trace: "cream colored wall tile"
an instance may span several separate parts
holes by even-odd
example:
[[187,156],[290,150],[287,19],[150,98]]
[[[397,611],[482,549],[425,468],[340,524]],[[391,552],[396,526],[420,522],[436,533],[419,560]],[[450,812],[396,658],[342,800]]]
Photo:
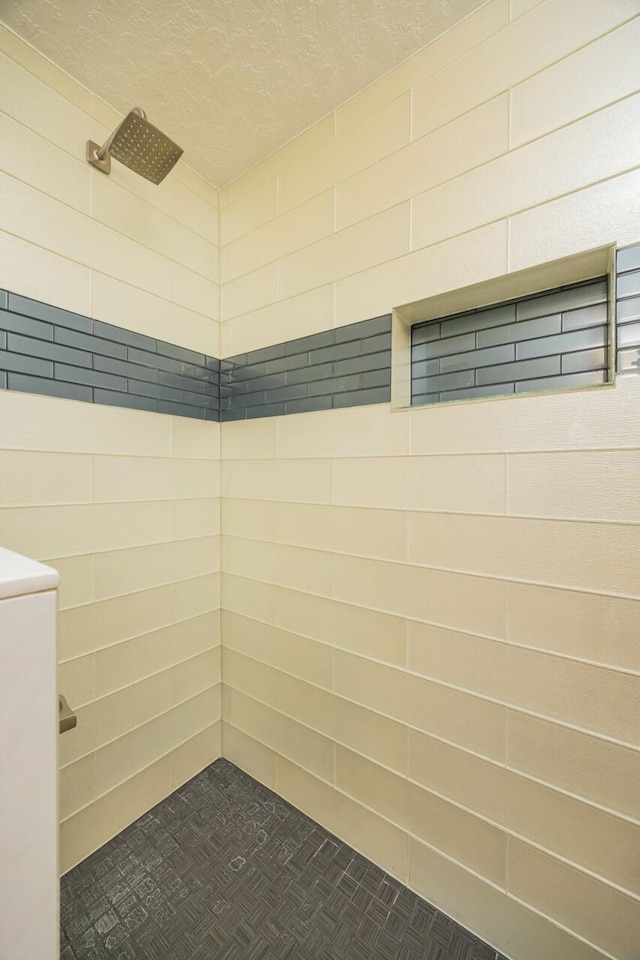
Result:
[[333,579],[333,557],[327,553],[259,541],[243,540],[239,538],[223,537],[221,562],[224,569],[232,574],[252,579],[263,580],[293,589],[316,592],[326,596],[331,594]]
[[340,229],[419,194],[435,186],[500,155],[508,149],[508,96],[504,94],[481,106],[364,170],[349,180],[339,185],[336,192],[336,228]]
[[321,733],[333,741],[340,743],[390,768],[404,774],[407,768],[407,730],[401,724],[304,681],[287,675],[225,647],[223,651],[223,672],[226,687],[230,686]]
[[514,20],[528,12],[543,1],[541,0],[510,0],[510,19]]
[[538,960],[542,957],[561,957],[565,960],[602,960],[601,952],[530,910],[525,905],[504,896],[502,892],[413,838],[409,840],[410,871],[409,884],[413,889],[448,915],[503,952],[522,960]]
[[[220,237],[221,245],[225,246],[241,237],[254,231],[267,222],[275,218],[278,212],[277,205],[277,180],[276,176],[241,194],[238,198],[224,205],[224,209],[220,219]],[[226,189],[231,195],[234,191],[234,185]]]
[[222,632],[224,646],[244,655],[322,687],[331,689],[333,684],[333,662],[330,648],[322,644],[264,623],[227,611],[222,611]]
[[[224,324],[222,356],[230,356],[323,331],[333,326],[334,309],[333,304],[333,295],[334,287],[332,282],[326,286],[271,304],[240,317],[236,317]],[[231,420],[227,426],[233,425]]]
[[60,94],[72,103],[87,111],[90,109],[93,99],[92,93],[59,68],[51,61],[42,56],[39,52],[7,27],[2,25],[0,29],[0,47],[4,53],[46,84],[47,88]]
[[57,570],[60,576],[60,582],[58,590],[58,609],[62,610],[91,602],[94,598],[94,557],[86,556],[46,559],[46,564]]
[[334,190],[330,189],[271,221],[223,248],[223,253],[227,259],[227,272],[223,279],[228,280],[251,271],[272,261],[282,258],[331,234],[334,228]]
[[32,395],[3,390],[0,399],[0,420],[4,449],[51,450],[58,452],[103,453],[131,454],[141,456],[168,456],[170,451],[170,419],[148,413]]
[[95,802],[62,822],[60,826],[60,869],[63,874],[92,853],[171,792],[171,757],[166,757],[137,774],[114,790],[99,798]]
[[87,314],[91,312],[91,271],[87,268],[20,238],[6,233],[0,233],[0,284],[3,289],[9,289],[30,297],[48,302],[72,311]]
[[218,575],[212,574],[84,606],[61,612],[59,618],[59,648],[61,657],[66,660],[160,628],[210,612],[218,608]]
[[640,615],[640,601],[636,599],[557,589],[525,584],[508,583],[509,638],[512,642],[621,668],[640,672],[640,654],[635,638],[635,626]]
[[388,312],[398,305],[501,275],[508,271],[507,251],[508,239],[506,223],[497,223],[468,234],[462,235],[361,272],[336,283],[336,325],[357,321]]
[[215,356],[218,338],[217,322],[209,316],[196,313],[162,297],[157,296],[94,270],[93,274],[91,315],[98,319],[126,329]]
[[101,223],[171,260],[178,262],[208,279],[212,279],[213,264],[217,258],[217,247],[189,229],[180,221],[160,210],[154,200],[149,202],[120,187],[117,182],[109,178],[94,177],[92,183],[92,216]]
[[224,718],[226,722],[269,747],[280,757],[285,757],[329,783],[333,783],[334,767],[334,747],[333,742],[306,727],[230,687],[226,687],[224,699]]
[[637,747],[640,742],[640,716],[637,707],[640,692],[638,676],[530,650],[508,644],[506,655],[508,676],[508,694],[510,703],[519,708]]
[[373,807],[388,820],[498,885],[506,887],[506,836],[494,827],[414,784],[342,747],[336,749],[336,787],[362,803]]
[[77,504],[91,501],[91,479],[90,460],[86,457],[70,455],[49,454],[14,450],[15,451],[0,451],[0,502],[3,507],[17,505],[17,506],[51,504]]
[[625,960],[633,960],[640,937],[640,912],[637,901],[538,850],[517,841],[509,841],[509,889],[516,896],[546,916],[570,929],[579,930],[582,936],[611,956]]
[[[294,462],[273,460],[224,460],[224,442],[221,475],[221,496],[226,497],[273,500],[294,500],[300,502],[329,502],[331,495],[331,462],[319,463],[313,460],[298,459]],[[298,425],[302,427],[302,418],[286,417],[277,423],[279,433],[278,442],[280,447],[280,428],[287,429],[289,420],[298,419]],[[313,432],[313,424],[305,417],[306,433]],[[306,449],[302,448],[298,456],[308,456],[309,442]],[[293,432],[289,427],[288,432],[290,436]]]
[[274,596],[281,589],[271,584],[263,583],[232,575],[225,571],[221,577],[221,603],[224,610],[238,613],[242,615],[267,622],[273,621]]
[[58,691],[65,696],[74,709],[86,705],[95,698],[95,657],[91,655],[59,663],[58,670]]
[[96,696],[100,697],[166,669],[186,658],[193,657],[217,647],[220,642],[219,612],[215,611],[197,616],[99,650],[95,654],[95,674]]
[[[409,516],[408,531],[408,555],[411,562],[448,569],[465,570],[483,575],[545,582],[560,586],[633,594],[638,588],[633,566],[640,544],[640,527],[633,525],[605,524],[515,518],[460,516],[449,514],[414,513]],[[597,565],[592,561],[595,556],[600,561]]]
[[505,755],[505,709],[501,706],[384,665],[345,653],[335,653],[335,688],[337,693],[393,718],[453,743],[475,751],[491,759],[502,760]]
[[173,501],[172,505],[173,525],[173,536],[177,539],[187,539],[205,536],[217,536],[220,531],[220,515],[219,500],[215,497],[210,499]]
[[636,92],[640,84],[635,55],[640,39],[640,21],[633,19],[521,84],[511,90],[511,117],[510,136],[512,145],[519,145],[620,99]]
[[410,131],[410,95],[407,91],[399,97],[359,123],[329,141],[307,157],[280,174],[280,210],[284,211],[327,189],[398,149],[409,141]]
[[413,102],[413,136],[420,136],[492,97],[566,56],[632,16],[634,5],[626,0],[614,0],[604,8],[597,0],[586,0],[581,7],[581,16],[577,19],[570,8],[560,0],[553,0],[534,8],[528,16],[516,20],[431,77],[415,87]]
[[93,551],[119,549],[129,546],[169,539],[171,535],[170,506],[162,503],[141,503],[129,503],[20,508],[3,510],[1,522],[4,547],[37,559],[45,556],[86,554]]
[[[168,709],[170,705],[170,673],[166,672],[149,678],[77,709],[78,726],[67,733],[60,742],[59,755],[61,764],[65,765],[95,750],[116,739]],[[97,768],[95,776],[100,776]]]
[[73,763],[66,766],[60,770],[59,785],[59,818],[63,820],[92,802],[95,798],[94,755],[90,754]]
[[409,730],[409,779],[490,821],[499,826],[505,826],[508,816],[508,804],[506,792],[510,774],[502,766],[455,747],[438,739],[413,730]]
[[221,190],[221,208],[224,208],[278,173],[285,170],[305,156],[316,153],[319,148],[334,137],[334,115],[330,114],[253,167],[247,172]]
[[622,245],[636,241],[638,237],[638,218],[640,210],[640,171],[632,171],[517,215],[510,220],[509,237],[510,268],[515,271],[538,263],[545,262],[608,243],[617,242]]
[[[367,405],[339,410],[310,413],[303,416],[291,416],[278,418],[276,422],[277,454],[278,458],[295,459],[302,457],[326,458],[382,456],[401,456],[408,452],[409,438],[409,418],[403,413],[393,414],[387,405]],[[317,463],[313,465],[313,471],[323,471],[323,466]],[[312,499],[288,496],[279,499]],[[314,499],[325,500],[320,497]]]
[[[85,112],[67,98],[66,93],[62,96],[50,87],[51,74],[43,81],[31,72],[36,60],[40,69],[44,66],[50,70],[57,70],[42,57],[31,53],[27,69],[11,58],[16,54],[16,50],[8,50],[9,55],[0,54],[0,89],[2,93],[2,110],[8,115],[75,157],[84,157],[87,136],[103,142],[101,138],[107,136],[106,127],[90,119]],[[73,84],[75,93],[79,89],[77,84]],[[11,36],[5,32],[3,37]]]
[[215,698],[210,705],[211,715],[210,719],[219,719],[220,715],[220,654],[220,648],[216,647],[190,659],[182,661],[171,669],[172,704],[180,704],[199,694],[216,686]]
[[174,173],[175,178],[181,182],[203,200],[208,206],[217,211],[219,207],[219,189],[192,169],[186,163],[182,162],[175,168]]
[[161,296],[167,296],[169,292],[168,268],[164,258],[142,245],[24,184],[0,173],[0,202],[3,208],[4,229],[25,240],[37,243],[85,266],[95,268]]
[[399,96],[412,86],[439,70],[496,32],[508,22],[508,0],[492,0],[449,29],[399,65],[355,95],[336,111],[336,132],[339,133]]
[[640,423],[629,417],[629,410],[640,399],[640,378],[628,377],[618,379],[615,389],[607,388],[512,398],[469,404],[439,404],[411,410],[411,452],[415,454],[501,452],[533,452],[539,450],[574,450],[627,448],[640,446]]
[[408,631],[408,668],[411,672],[482,695],[497,699],[505,698],[506,662],[505,646],[503,642],[454,631],[430,624],[409,621],[407,625]]
[[[218,225],[217,190],[186,168],[183,162],[172,171],[171,179],[166,181],[161,192],[155,189],[156,185],[146,180],[123,165],[112,168],[111,181],[181,224],[185,228],[217,246],[218,242]],[[120,122],[120,116],[113,119],[113,126]],[[187,171],[187,176],[178,176],[183,170]],[[117,180],[115,176],[117,168]]]
[[[229,422],[224,424],[224,428],[221,432],[221,461],[226,461],[258,458],[267,461],[275,457],[275,440],[276,418],[259,418],[254,420]],[[233,497],[238,496],[233,489],[227,489],[227,495]],[[264,499],[260,496],[255,499]]]
[[221,757],[221,741],[222,725],[221,721],[217,721],[180,746],[170,755],[171,765],[171,787],[172,791],[195,776],[208,765]]
[[407,879],[407,852],[406,834],[386,820],[286,760],[278,757],[276,787],[279,794],[380,866],[402,881]]
[[[499,637],[504,635],[505,623],[506,585],[499,580],[381,561],[341,556],[334,556],[335,579],[334,596],[338,599],[467,631]],[[460,603],[461,594],[465,597],[464,607]]]
[[0,166],[4,172],[85,213],[89,213],[90,199],[90,169],[60,149],[6,114],[1,114],[0,119],[0,135],[4,146]]
[[223,322],[276,301],[278,297],[278,268],[276,263],[261,268],[232,281],[225,283],[221,289],[220,296],[221,302],[220,317]]
[[633,892],[639,889],[635,852],[640,834],[640,827],[513,772],[430,738],[411,731],[409,776],[434,792],[488,819],[497,826],[537,844],[576,864]]
[[212,470],[217,474],[219,469],[221,424],[217,423],[206,422],[187,417],[173,417],[171,425],[171,451],[173,456],[185,459],[189,458],[213,461]]
[[95,754],[95,766],[96,788],[99,795],[105,793],[152,764],[207,727],[216,719],[216,704],[219,700],[219,690],[210,690],[154,718],[100,749]]
[[[219,271],[218,264],[214,262],[209,280],[173,261],[170,265],[170,296],[172,300],[190,310],[216,321],[220,320],[220,302]],[[220,352],[214,350],[213,355],[218,356]]]
[[273,588],[271,609],[264,611],[277,624],[287,630],[310,637],[337,648],[369,656],[381,661],[404,666],[406,661],[406,619],[366,608],[281,588]]
[[276,520],[276,513],[278,505],[275,501],[265,501],[244,499],[238,500],[224,498],[221,502],[221,531],[222,535],[269,541],[275,540]]
[[409,251],[410,207],[407,201],[345,229],[288,256],[279,262],[278,292],[280,297],[290,297],[396,258]]
[[203,499],[213,494],[217,471],[209,461],[143,458],[139,457],[122,458],[112,457],[93,457],[93,501],[115,501],[189,499]]
[[372,510],[354,508],[280,502],[276,504],[275,540],[279,542],[328,551],[394,560],[403,560],[406,556],[406,533],[405,514],[400,511]]
[[333,503],[340,504],[406,509],[499,514],[505,512],[506,458],[500,455],[476,456],[455,456],[360,459],[345,459],[334,462],[333,491]]
[[637,504],[640,499],[640,450],[621,450],[613,452],[605,451],[583,452],[558,452],[546,454],[516,455],[508,458],[508,514],[519,515],[635,522],[637,518]]
[[227,722],[223,722],[222,729],[222,755],[241,769],[271,789],[275,789],[277,754],[269,748],[250,737]]
[[[500,158],[422,194],[413,201],[412,232],[412,248],[426,246],[514,214],[613,176],[636,165],[640,146],[640,135],[631,122],[631,117],[636,115],[640,104],[640,96],[624,100],[531,143],[521,147]],[[616,151],[612,153],[607,146],[612,141],[616,142]]]
[[636,751],[553,723],[513,711],[508,714],[508,762],[510,767],[554,787],[561,789],[631,818],[637,818],[640,807],[640,759]]

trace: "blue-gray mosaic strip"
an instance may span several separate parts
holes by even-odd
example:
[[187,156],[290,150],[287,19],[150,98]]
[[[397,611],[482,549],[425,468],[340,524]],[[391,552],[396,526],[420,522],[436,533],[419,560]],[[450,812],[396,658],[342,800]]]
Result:
[[[609,377],[608,356],[607,278],[596,279],[522,299],[471,311],[415,326],[412,331],[412,403],[419,405],[544,390],[582,387],[607,382]],[[633,283],[627,282],[625,289],[633,290]]]
[[640,373],[640,244],[617,251],[617,281],[616,324],[617,348],[616,367],[618,374]]
[[389,402],[391,375],[391,315],[385,315],[228,358],[221,362],[220,379],[221,421],[281,415],[367,404]]
[[0,291],[0,388],[207,420],[220,421],[220,361],[216,358],[6,291]]

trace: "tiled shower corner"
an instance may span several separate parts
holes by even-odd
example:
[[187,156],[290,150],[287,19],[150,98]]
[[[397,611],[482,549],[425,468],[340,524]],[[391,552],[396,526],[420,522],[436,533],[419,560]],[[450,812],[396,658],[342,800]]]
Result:
[[500,954],[227,760],[217,760],[61,879],[61,960],[507,960]]

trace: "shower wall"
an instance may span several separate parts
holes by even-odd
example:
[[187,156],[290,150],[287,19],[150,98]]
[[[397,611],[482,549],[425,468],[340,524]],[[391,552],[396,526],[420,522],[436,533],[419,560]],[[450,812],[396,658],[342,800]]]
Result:
[[[638,793],[638,515],[640,464],[640,378],[634,372],[610,388],[392,411],[386,403],[222,424],[223,753],[516,960],[633,958],[639,942]],[[397,305],[613,242],[640,240],[638,2],[554,1],[495,0],[224,190],[221,195],[223,357],[388,313]]]
[[[0,389],[0,544],[50,564],[60,571],[59,685],[78,714],[78,728],[60,738],[61,868],[66,870],[219,755],[220,677],[219,659],[218,424]],[[112,110],[5,29],[0,30],[0,226],[0,288],[218,357],[218,192],[181,164],[159,189],[114,162],[110,178],[90,169],[83,158],[87,138],[103,142],[119,120]]]

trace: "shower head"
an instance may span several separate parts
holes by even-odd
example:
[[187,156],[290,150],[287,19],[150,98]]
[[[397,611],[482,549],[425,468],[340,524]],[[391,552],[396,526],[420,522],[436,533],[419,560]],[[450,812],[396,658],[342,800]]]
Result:
[[110,174],[112,157],[116,159],[149,181],[158,184],[163,180],[183,154],[183,150],[148,121],[142,108],[133,108],[102,147],[92,141],[87,142],[87,159],[89,163],[106,174]]

